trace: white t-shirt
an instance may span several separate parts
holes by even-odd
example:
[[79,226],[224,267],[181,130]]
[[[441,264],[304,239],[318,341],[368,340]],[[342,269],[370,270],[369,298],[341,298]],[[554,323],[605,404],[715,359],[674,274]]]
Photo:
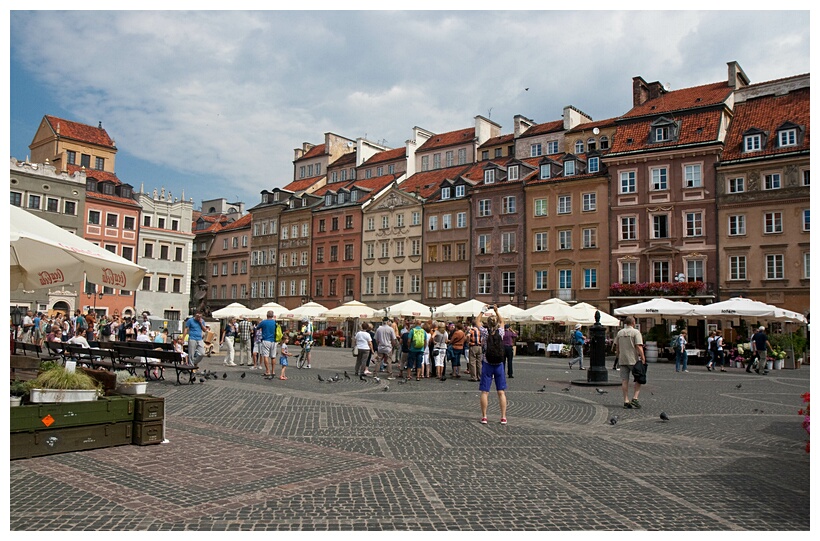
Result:
[[365,331],[361,330],[355,336],[355,344],[359,351],[365,350],[369,350],[372,339],[369,333]]

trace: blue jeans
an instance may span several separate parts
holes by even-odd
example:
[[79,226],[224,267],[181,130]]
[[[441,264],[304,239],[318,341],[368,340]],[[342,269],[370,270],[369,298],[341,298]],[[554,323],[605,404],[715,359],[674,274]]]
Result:
[[569,363],[571,368],[576,362],[580,363],[579,368],[583,369],[583,344],[576,344],[574,347],[578,358],[575,358]]
[[681,368],[680,366],[682,361],[682,369],[687,371],[688,367],[688,356],[685,350],[681,350],[676,352],[675,360],[676,372],[680,372]]

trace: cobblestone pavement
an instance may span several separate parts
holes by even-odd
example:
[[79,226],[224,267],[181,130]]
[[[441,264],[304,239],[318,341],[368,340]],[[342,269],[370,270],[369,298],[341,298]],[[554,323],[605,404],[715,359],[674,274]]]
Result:
[[[224,367],[219,356],[204,360],[202,365],[228,377],[179,387],[167,382],[149,382],[149,393],[166,398],[166,444],[146,446],[129,445],[10,462],[10,530],[15,531],[145,530],[168,531],[353,530],[427,531],[432,530],[810,530],[809,458],[804,449],[807,436],[801,427],[801,394],[809,390],[810,368],[774,371],[767,377],[732,368],[725,374],[690,365],[690,373],[675,373],[673,364],[652,364],[641,396],[642,410],[624,410],[619,387],[609,385],[601,395],[593,387],[568,385],[572,379],[586,380],[586,372],[569,371],[563,358],[517,357],[508,390],[508,426],[500,425],[495,392],[490,395],[490,425],[480,425],[477,384],[462,379],[376,382],[352,377],[354,361],[347,350],[315,348],[313,369],[287,369],[288,381],[263,379],[261,371]],[[339,374],[340,382],[318,382],[319,373],[326,379]],[[658,418],[661,410],[670,416],[668,423]]]

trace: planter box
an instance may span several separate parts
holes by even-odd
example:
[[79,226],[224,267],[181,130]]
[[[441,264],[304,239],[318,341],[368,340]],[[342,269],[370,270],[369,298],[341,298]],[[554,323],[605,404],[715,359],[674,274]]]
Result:
[[21,405],[22,397],[16,397],[12,396],[11,398],[10,396],[10,407],[16,407]]
[[141,382],[137,383],[118,384],[116,387],[116,392],[120,394],[127,395],[139,395],[146,394],[147,388],[147,382]]
[[111,396],[87,402],[56,404],[57,403],[28,405],[11,408],[10,413],[10,432],[45,430],[87,425],[133,421],[135,417],[135,398],[123,396]]
[[84,426],[27,432],[12,433],[10,439],[10,459],[30,458],[68,452],[95,449],[115,446],[132,444],[133,421],[115,423],[91,425]]
[[97,390],[77,390],[69,389],[65,390],[43,389],[31,389],[30,394],[30,402],[35,403],[65,403],[78,402],[95,401],[99,398]]

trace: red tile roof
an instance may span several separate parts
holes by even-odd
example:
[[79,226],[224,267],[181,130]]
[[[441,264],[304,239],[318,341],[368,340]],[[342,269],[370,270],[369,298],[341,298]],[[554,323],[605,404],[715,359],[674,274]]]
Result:
[[619,125],[612,143],[610,153],[632,152],[640,150],[653,150],[667,148],[673,148],[700,143],[718,142],[722,112],[716,109],[699,112],[669,115],[676,121],[680,121],[680,128],[678,140],[665,141],[651,144],[647,142],[651,128],[651,119],[635,122],[627,122]]
[[615,122],[618,118],[610,118],[608,119],[594,121],[583,123],[571,129],[566,132],[567,135],[585,131],[589,131],[595,128],[610,128],[615,127]]
[[399,186],[403,191],[410,193],[417,193],[424,198],[428,198],[438,190],[443,181],[447,179],[454,180],[458,178],[463,173],[472,169],[473,165],[462,165],[441,169],[416,173],[401,183]]
[[417,153],[460,144],[467,142],[472,142],[475,138],[475,127],[434,135],[417,149]]
[[87,177],[100,181],[110,181],[115,183],[115,185],[120,185],[121,183],[115,173],[99,170],[84,168],[81,166],[71,164],[67,164],[65,167],[69,174],[72,175],[79,171],[84,171]]
[[44,116],[53,131],[63,137],[89,143],[100,146],[116,149],[114,142],[108,135],[105,129],[101,127],[95,127],[56,117],[49,115]]
[[222,231],[237,230],[235,229],[249,228],[252,222],[252,214],[247,214],[236,220],[225,225],[221,230]]
[[514,134],[513,133],[502,135],[488,139],[487,141],[478,147],[479,149],[487,147],[490,147],[507,143],[512,142],[514,138]]
[[[809,134],[810,114],[810,88],[803,88],[784,95],[768,95],[735,104],[733,118],[726,136],[725,146],[722,156],[722,161],[769,156],[778,154],[809,150],[810,146]],[[777,147],[777,129],[786,122],[790,122],[805,127],[802,139],[798,138],[798,146]],[[758,152],[742,152],[744,133],[751,128],[755,128],[768,132],[768,138],[764,147]]]
[[355,164],[357,155],[356,151],[344,154],[327,167],[329,169],[333,167],[346,166],[351,164]]
[[556,120],[534,125],[524,132],[520,137],[528,137],[550,133],[563,131],[563,120]]
[[620,118],[630,118],[651,115],[657,116],[674,111],[682,111],[710,106],[725,102],[733,90],[726,81],[666,92],[656,98],[648,100],[644,103],[634,107]]
[[105,194],[97,192],[86,192],[86,199],[95,199],[101,201],[117,203],[117,204],[141,208],[139,204],[133,199],[125,198],[120,196],[114,195]]
[[326,152],[325,148],[325,144],[320,144],[322,145],[317,145],[311,148],[311,149],[298,159],[293,162],[297,162],[302,160],[314,158],[325,154]]
[[310,187],[315,183],[324,178],[324,175],[321,175],[297,180],[292,182],[288,184],[282,189],[296,193],[306,190]]
[[354,180],[347,183],[345,187],[351,190],[354,186],[360,188],[368,190],[372,193],[383,188],[392,182],[402,174],[388,174],[376,177],[372,177],[369,179]]
[[402,147],[403,148],[397,148],[380,152],[371,157],[362,164],[362,166],[368,166],[379,163],[406,158],[406,149]]

